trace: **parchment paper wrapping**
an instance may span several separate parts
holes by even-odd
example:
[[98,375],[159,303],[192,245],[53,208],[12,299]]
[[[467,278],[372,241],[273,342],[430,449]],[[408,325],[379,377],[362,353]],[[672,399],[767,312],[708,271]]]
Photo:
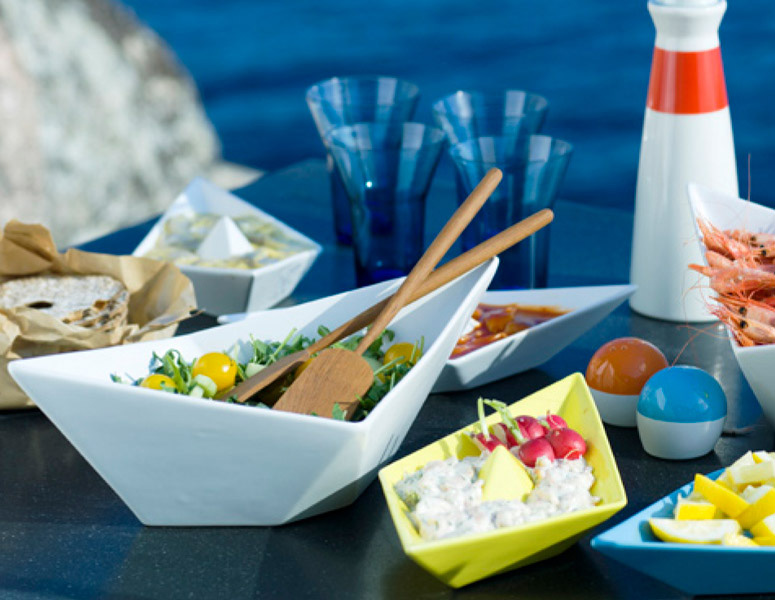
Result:
[[83,275],[101,274],[110,275],[124,284],[130,295],[127,325],[107,332],[102,332],[67,324],[54,317],[33,308],[0,309],[0,410],[35,406],[8,375],[7,365],[12,359],[95,348],[170,337],[176,332],[178,322],[185,319],[196,306],[193,284],[174,264],[130,256],[118,256],[85,252],[72,249],[63,254],[59,253],[48,230],[41,225],[30,225],[10,220],[0,238],[0,282],[21,276],[44,274]]

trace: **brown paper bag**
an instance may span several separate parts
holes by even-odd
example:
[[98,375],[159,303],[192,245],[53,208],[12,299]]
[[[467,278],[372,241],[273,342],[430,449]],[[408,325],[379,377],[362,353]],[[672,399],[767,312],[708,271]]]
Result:
[[118,256],[85,252],[72,249],[63,254],[58,252],[49,231],[43,225],[30,225],[10,220],[0,238],[0,282],[22,276],[54,274],[71,275],[109,275],[123,283],[130,295],[127,325],[107,331],[97,331],[65,323],[50,315],[33,308],[0,309],[0,410],[35,406],[8,374],[7,365],[11,360],[40,355],[96,348],[170,337],[174,334],[180,321],[188,317],[196,305],[193,284],[174,264],[130,256]]

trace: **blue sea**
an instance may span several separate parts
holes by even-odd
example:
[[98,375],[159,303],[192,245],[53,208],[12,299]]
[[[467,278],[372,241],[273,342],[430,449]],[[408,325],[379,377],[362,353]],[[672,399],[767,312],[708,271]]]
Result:
[[[369,74],[393,75],[415,82],[423,92],[416,119],[431,122],[430,105],[437,98],[458,89],[523,89],[543,94],[551,105],[543,132],[571,142],[575,149],[561,194],[566,199],[632,210],[639,149],[655,30],[643,0],[544,0],[538,1],[390,0],[125,0],[138,17],[167,41],[197,84],[205,108],[220,137],[225,159],[267,170],[278,169],[308,157],[322,157],[322,147],[304,100],[306,87],[334,75]],[[775,3],[771,0],[732,0],[722,23],[720,36],[736,146],[741,193],[747,195],[749,158],[752,199],[775,207],[775,113],[772,108],[775,91]],[[449,165],[442,164],[440,176],[448,176]]]

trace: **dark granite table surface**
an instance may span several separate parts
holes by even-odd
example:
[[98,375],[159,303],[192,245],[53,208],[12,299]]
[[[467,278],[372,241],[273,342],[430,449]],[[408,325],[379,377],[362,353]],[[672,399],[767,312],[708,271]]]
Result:
[[[710,454],[688,462],[653,459],[641,447],[636,430],[606,426],[628,496],[628,506],[557,557],[455,590],[437,581],[404,555],[376,481],[350,507],[281,527],[177,528],[143,527],[124,504],[41,412],[36,410],[0,412],[0,600],[109,598],[124,600],[210,598],[246,599],[251,598],[681,598],[683,594],[606,558],[590,548],[589,539],[690,480],[696,472],[709,472],[729,463],[749,449],[773,449],[773,434],[738,368],[722,329],[717,325],[672,324],[641,317],[623,306],[541,367],[474,390],[430,396],[395,458],[405,455],[475,420],[475,400],[480,394],[512,402],[575,371],[583,372],[594,350],[615,336],[634,335],[658,344],[671,363],[698,365],[720,380],[729,400],[728,430]],[[334,244],[326,174],[322,161],[310,160],[265,177],[238,194],[324,244],[324,252],[286,304],[301,302],[354,287],[351,250]],[[632,214],[559,201],[551,229],[550,286],[626,283],[628,276]],[[441,178],[434,182],[428,204],[427,235],[434,235],[455,207],[453,183]],[[87,250],[129,253],[151,226],[149,221],[81,246]],[[181,326],[181,333],[215,325],[214,319],[202,315]]]

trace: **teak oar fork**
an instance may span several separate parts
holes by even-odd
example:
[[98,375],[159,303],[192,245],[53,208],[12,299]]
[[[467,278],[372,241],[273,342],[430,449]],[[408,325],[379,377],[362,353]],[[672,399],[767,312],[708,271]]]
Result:
[[342,348],[327,348],[320,353],[282,395],[273,408],[277,410],[332,416],[336,404],[344,411],[346,418],[350,418],[357,407],[359,399],[366,393],[373,383],[373,372],[369,363],[362,355],[388,325],[432,271],[478,212],[500,182],[503,173],[498,169],[490,169],[464,202],[455,212],[417,262],[399,288],[384,307],[353,351]]
[[[410,299],[412,302],[434,291],[528,237],[554,220],[552,210],[545,209],[538,212],[451,260],[432,272]],[[360,331],[365,327],[371,324],[390,299],[385,298],[303,349],[283,357],[223,394],[223,396],[235,396],[238,402],[244,402],[253,397],[276,381],[291,373],[318,352],[339,341]]]

